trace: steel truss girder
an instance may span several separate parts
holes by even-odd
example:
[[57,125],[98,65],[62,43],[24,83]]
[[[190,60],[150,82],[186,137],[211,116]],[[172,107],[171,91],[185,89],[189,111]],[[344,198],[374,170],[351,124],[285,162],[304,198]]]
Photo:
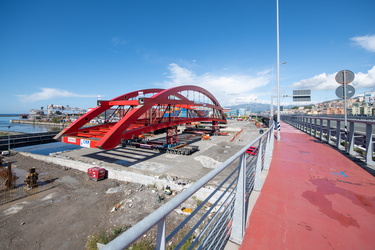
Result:
[[[67,143],[77,144],[82,146],[105,149],[113,149],[124,140],[133,138],[142,134],[169,127],[192,122],[207,121],[211,121],[216,124],[220,122],[226,123],[226,119],[221,106],[214,96],[209,92],[201,87],[190,85],[186,85],[167,89],[148,89],[135,91],[119,96],[108,101],[98,101],[98,106],[82,116],[59,133],[55,138]],[[122,119],[114,123],[109,123],[88,127],[83,127],[89,122],[104,112],[111,109],[114,106],[129,106],[128,109],[121,107],[124,113]],[[190,100],[180,93],[184,91],[192,91],[197,92],[203,95],[211,101],[211,103],[198,102],[195,100]],[[171,116],[171,113],[178,108],[186,109],[186,117],[181,117]],[[199,109],[212,110],[212,117],[203,117]],[[161,110],[165,109],[164,114],[160,117],[156,117],[157,109]],[[152,94],[152,97],[144,97],[137,99],[141,91],[144,96]],[[169,117],[164,117],[168,106],[169,108]]]

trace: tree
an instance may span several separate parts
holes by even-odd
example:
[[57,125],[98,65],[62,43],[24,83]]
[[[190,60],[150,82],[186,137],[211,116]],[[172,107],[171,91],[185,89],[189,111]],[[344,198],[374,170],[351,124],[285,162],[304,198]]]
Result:
[[60,123],[61,122],[61,118],[57,117],[53,117],[51,120],[52,123]]

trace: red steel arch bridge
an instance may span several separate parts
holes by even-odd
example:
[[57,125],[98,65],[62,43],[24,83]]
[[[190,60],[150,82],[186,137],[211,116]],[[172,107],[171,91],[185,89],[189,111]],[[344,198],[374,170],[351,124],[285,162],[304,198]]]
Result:
[[[145,89],[131,92],[119,96],[110,100],[98,100],[97,107],[91,110],[57,134],[54,139],[67,143],[79,145],[85,147],[98,148],[106,150],[113,149],[125,140],[133,139],[143,134],[162,129],[167,129],[167,142],[173,143],[177,135],[177,125],[186,124],[197,122],[212,122],[212,129],[215,131],[219,129],[219,123],[226,123],[226,119],[222,108],[214,96],[209,92],[201,87],[190,85],[186,85],[167,89]],[[93,121],[99,121],[103,121],[98,125],[93,125]]]

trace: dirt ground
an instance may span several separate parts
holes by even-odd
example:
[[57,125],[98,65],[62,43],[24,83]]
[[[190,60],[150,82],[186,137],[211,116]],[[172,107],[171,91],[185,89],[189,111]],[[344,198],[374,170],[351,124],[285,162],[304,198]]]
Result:
[[[31,167],[35,167],[39,175],[39,182],[54,179],[55,187],[27,197],[0,206],[0,249],[85,249],[85,244],[89,236],[103,231],[110,232],[115,228],[127,225],[133,225],[174,197],[163,194],[163,191],[151,186],[147,187],[139,184],[122,182],[108,179],[97,182],[89,179],[85,173],[72,169],[67,169],[61,166],[47,163],[23,156],[19,153],[14,153],[14,155],[5,157],[6,162],[12,162],[12,169],[22,169],[27,171]],[[176,221],[185,217],[177,212],[171,215],[176,217]],[[166,198],[159,203],[158,195],[164,196]],[[113,208],[122,203],[122,204],[115,212]],[[20,175],[21,182],[25,177]]]
[[[25,156],[20,153],[12,152],[12,156],[6,156],[5,160],[12,163],[12,170],[19,176],[18,185],[22,183],[29,168],[35,167],[39,177],[38,182],[42,184],[51,180],[54,187],[38,193],[0,206],[0,249],[84,249],[89,236],[96,235],[102,232],[111,233],[115,229],[125,226],[134,225],[141,220],[174,197],[163,194],[164,190],[158,189],[154,186],[145,186],[140,184],[109,179],[98,181],[88,180],[87,173],[38,160]],[[245,131],[235,141],[229,142],[230,137],[220,137],[207,141],[198,142],[200,151],[191,156],[159,155],[146,157],[134,162],[134,151],[132,155],[133,165],[124,166],[137,172],[141,168],[155,168],[153,175],[162,175],[167,165],[167,172],[182,179],[195,181],[203,176],[218,164],[225,160],[259,135],[255,126],[248,123],[234,122],[234,126],[241,127]],[[120,149],[122,158],[118,159],[118,151],[91,153],[87,153],[88,148],[65,153],[63,154],[78,161],[89,162],[95,161],[113,166],[113,161],[118,163],[117,168],[125,167],[117,162],[126,164],[129,160],[128,149]],[[191,198],[167,217],[167,232],[188,216],[180,212],[182,207],[188,207],[194,209],[199,201]],[[135,155],[139,157],[150,152],[143,152]],[[180,165],[188,165],[190,168],[181,168]],[[159,196],[165,199],[160,201]],[[118,209],[113,211],[118,205]]]

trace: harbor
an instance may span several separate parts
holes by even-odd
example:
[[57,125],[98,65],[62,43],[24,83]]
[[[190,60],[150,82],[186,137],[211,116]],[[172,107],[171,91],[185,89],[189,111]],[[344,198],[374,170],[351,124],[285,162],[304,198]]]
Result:
[[47,122],[43,121],[33,120],[22,119],[22,120],[17,119],[13,119],[9,121],[11,122],[9,123],[14,124],[25,124],[41,126],[50,126],[63,128],[67,126],[67,125],[71,123],[66,122],[64,123]]
[[79,148],[79,146],[69,145],[60,142],[56,142],[53,138],[66,124],[60,124],[44,122],[35,122],[25,119],[15,119],[20,116],[16,114],[0,114],[0,151],[10,149],[19,152],[26,152],[44,155],[48,155],[51,153],[61,152],[67,150],[73,150]]
[[8,135],[9,132],[12,135],[19,133],[39,133],[44,132],[55,131],[60,130],[60,129],[62,125],[58,126],[53,126],[49,123],[40,123],[42,122],[35,123],[28,121],[30,120],[18,119],[14,119],[18,116],[16,115],[0,115],[0,131],[1,135]]

